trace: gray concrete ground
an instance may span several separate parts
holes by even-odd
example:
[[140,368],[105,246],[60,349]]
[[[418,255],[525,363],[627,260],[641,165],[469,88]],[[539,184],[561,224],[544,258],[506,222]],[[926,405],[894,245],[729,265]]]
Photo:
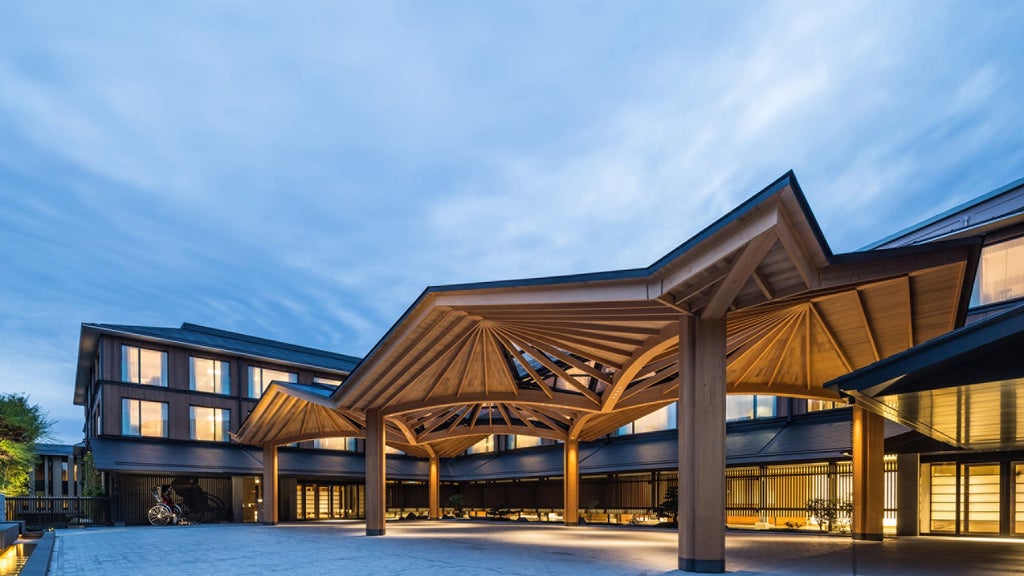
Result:
[[[520,575],[525,576],[604,576],[684,574],[675,570],[677,563],[676,534],[669,530],[595,526],[571,527],[536,524],[446,521],[434,522],[390,522],[386,537],[365,537],[362,522],[308,523],[273,526],[227,524],[194,526],[101,528],[58,530],[50,571],[52,576],[103,575],[173,575],[349,574],[362,576],[450,574],[460,576]],[[790,534],[731,532],[727,534],[727,570],[733,574],[868,575],[1003,575],[1024,573],[1024,541],[963,539],[927,537],[890,539],[880,543],[852,542],[849,538]]]

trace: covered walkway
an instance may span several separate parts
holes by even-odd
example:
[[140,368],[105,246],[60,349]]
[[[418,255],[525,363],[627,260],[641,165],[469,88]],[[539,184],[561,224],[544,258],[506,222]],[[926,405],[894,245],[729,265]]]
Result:
[[[439,461],[461,452],[488,434],[523,434],[557,440],[564,446],[564,519],[575,525],[579,503],[579,442],[597,438],[673,402],[678,402],[679,568],[701,572],[724,571],[725,394],[761,394],[840,400],[840,394],[824,383],[954,329],[963,322],[980,244],[972,239],[835,256],[828,247],[793,174],[789,172],[647,268],[568,276],[428,288],[334,392],[288,383],[273,383],[237,434],[240,442],[264,447],[265,519],[276,522],[277,445],[329,436],[358,436],[366,439],[366,534],[385,534],[385,444],[430,461],[430,517],[439,517]],[[854,406],[854,538],[882,538],[883,420],[879,414]]]

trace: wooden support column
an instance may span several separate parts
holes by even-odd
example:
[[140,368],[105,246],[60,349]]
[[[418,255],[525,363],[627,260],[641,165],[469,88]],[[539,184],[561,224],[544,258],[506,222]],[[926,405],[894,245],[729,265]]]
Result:
[[437,520],[441,518],[440,509],[440,492],[439,469],[439,456],[435,455],[431,455],[429,461],[429,478],[428,482],[429,500],[429,505],[428,518],[431,520]]
[[564,449],[564,492],[563,517],[565,525],[577,525],[579,516],[579,470],[578,466],[579,460],[579,443],[577,439],[566,439],[563,445]]
[[688,314],[682,316],[680,322],[680,377],[677,431],[678,435],[679,463],[678,475],[679,511],[678,519],[679,533],[678,566],[680,570],[707,573],[725,572],[725,412],[726,382],[726,323],[724,318],[697,318]]
[[278,450],[276,445],[264,445],[263,450],[263,479],[262,496],[263,500],[262,513],[262,523],[268,525],[274,525],[278,523]]
[[384,417],[380,409],[369,409],[366,414],[365,466],[366,470],[365,500],[366,530],[366,536],[377,536],[384,535],[386,531],[386,479],[385,456],[385,434]]
[[855,404],[853,408],[852,434],[853,470],[853,520],[852,535],[855,540],[883,540],[884,488],[884,418]]

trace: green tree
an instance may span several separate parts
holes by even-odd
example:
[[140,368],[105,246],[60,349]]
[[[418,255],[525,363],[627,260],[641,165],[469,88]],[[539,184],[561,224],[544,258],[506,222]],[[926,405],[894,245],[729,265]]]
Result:
[[28,494],[28,480],[35,461],[35,443],[41,440],[49,439],[53,423],[39,405],[29,403],[28,395],[16,394],[0,394],[0,493],[12,496]]
[[81,474],[83,486],[82,491],[82,495],[88,497],[105,496],[105,491],[102,482],[102,477],[95,467],[94,458],[91,451],[85,453],[81,462]]
[[657,515],[671,518],[671,523],[676,524],[679,509],[678,488],[674,485],[667,488],[664,500],[654,510]]

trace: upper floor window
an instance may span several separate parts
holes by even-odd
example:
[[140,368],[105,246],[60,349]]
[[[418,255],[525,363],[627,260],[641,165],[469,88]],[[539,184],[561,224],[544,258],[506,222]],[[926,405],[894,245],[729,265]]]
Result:
[[220,394],[230,394],[230,366],[228,362],[196,357],[190,357],[190,389],[196,391]]
[[341,385],[342,381],[343,380],[320,377],[313,377],[313,382],[319,384],[323,384],[337,387]]
[[672,403],[619,428],[617,432],[619,436],[664,430],[676,429],[677,423],[677,403]]
[[844,402],[815,399],[807,399],[807,413],[813,412],[829,410],[851,406]]
[[508,445],[509,449],[515,449],[539,446],[542,444],[542,438],[534,436],[522,435],[508,435]]
[[742,395],[729,395],[726,399],[726,420],[730,421],[760,419],[774,417],[776,413],[776,398],[772,396]]
[[230,427],[230,410],[218,408],[195,406],[190,406],[190,438],[194,440],[215,441],[228,442],[228,431]]
[[133,399],[122,398],[122,435],[129,436],[162,437],[167,437],[167,417],[168,405],[164,402],[156,402]]
[[330,437],[328,438],[322,438],[314,440],[313,444],[314,448],[336,450],[350,451],[353,452],[357,451],[356,438],[350,437]]
[[995,303],[1017,298],[1024,297],[1024,236],[983,247],[979,264],[976,283],[972,297],[971,305],[982,305]]
[[267,368],[263,368],[255,366],[249,366],[248,373],[248,397],[253,398],[260,398],[271,382],[278,381],[297,382],[297,374]]
[[496,436],[492,434],[482,439],[466,450],[466,454],[472,454],[494,452],[496,451]]
[[134,346],[122,345],[122,370],[121,379],[125,382],[161,386],[167,386],[167,352],[152,350]]

